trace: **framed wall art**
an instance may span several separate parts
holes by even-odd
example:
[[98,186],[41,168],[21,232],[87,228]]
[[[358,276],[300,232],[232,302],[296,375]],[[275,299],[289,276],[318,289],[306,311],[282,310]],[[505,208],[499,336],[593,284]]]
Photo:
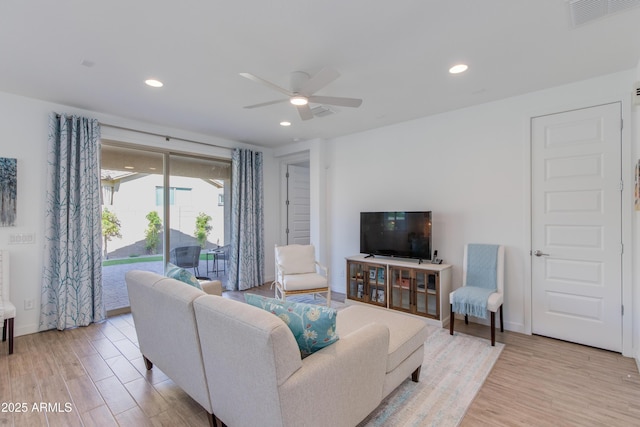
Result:
[[15,226],[16,216],[17,194],[17,159],[13,158],[4,158],[0,157],[0,226]]

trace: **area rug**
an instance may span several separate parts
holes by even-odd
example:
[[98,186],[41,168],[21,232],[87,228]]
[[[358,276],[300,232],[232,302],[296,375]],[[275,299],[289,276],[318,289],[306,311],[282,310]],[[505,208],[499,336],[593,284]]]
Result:
[[489,340],[470,336],[456,332],[454,336],[449,335],[448,329],[430,327],[430,334],[425,344],[425,354],[419,384],[407,379],[382,402],[380,406],[361,423],[359,427],[400,426],[438,426],[447,427],[459,425],[469,407],[504,348],[504,344],[498,343],[492,348]]
[[[325,305],[326,303],[325,299],[321,297],[314,298],[314,294],[304,294],[302,295],[298,295],[287,297],[287,301],[297,302],[310,304]],[[347,306],[344,303],[333,300],[331,302],[331,307],[335,309],[339,310]]]

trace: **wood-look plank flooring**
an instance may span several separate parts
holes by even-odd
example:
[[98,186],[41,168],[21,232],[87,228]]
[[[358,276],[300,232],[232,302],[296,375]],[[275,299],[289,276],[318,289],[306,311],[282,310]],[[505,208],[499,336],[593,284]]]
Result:
[[[209,426],[204,410],[157,368],[147,371],[138,349],[133,320],[130,314],[119,314],[102,323],[65,331],[50,331],[17,337],[14,344],[14,355],[8,355],[6,342],[0,349],[0,426]],[[504,351],[463,420],[462,426],[625,426],[640,425],[640,378],[634,361],[617,354],[542,337],[507,332],[497,333],[497,340],[506,343]],[[490,336],[487,326],[456,322],[456,331],[484,337]],[[267,285],[251,290],[256,293],[272,296],[273,291]],[[242,292],[225,292],[227,298],[243,300]],[[345,296],[334,292],[334,299],[341,301]]]
[[[539,336],[530,336],[507,331],[501,333],[497,330],[496,341],[505,343],[505,348],[466,414],[461,427],[490,426],[640,426],[640,376],[635,360],[616,353]],[[489,338],[489,326],[474,324],[465,325],[463,320],[456,320],[455,330],[472,335]]]

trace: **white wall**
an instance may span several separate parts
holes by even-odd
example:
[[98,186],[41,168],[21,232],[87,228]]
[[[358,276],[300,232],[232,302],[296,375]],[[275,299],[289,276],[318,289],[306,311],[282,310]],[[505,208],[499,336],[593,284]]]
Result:
[[[278,222],[276,198],[277,194],[277,165],[273,158],[272,150],[214,137],[181,130],[155,126],[122,118],[0,92],[0,157],[17,158],[18,178],[17,222],[15,227],[0,227],[0,248],[11,252],[11,298],[17,308],[15,336],[36,332],[38,328],[43,252],[44,215],[46,186],[48,119],[49,112],[71,113],[97,118],[102,123],[218,145],[224,148],[219,148],[172,139],[167,142],[164,138],[102,126],[102,138],[154,147],[170,148],[176,151],[230,158],[230,148],[237,147],[250,148],[264,153],[265,198],[265,247],[272,248],[276,240],[276,230],[268,225]],[[15,233],[35,233],[35,243],[26,245],[9,245],[10,235]],[[34,310],[24,310],[25,299],[35,299]],[[265,267],[273,266],[273,254],[266,250]]]
[[[622,100],[629,116],[629,100],[636,71],[628,71],[563,86],[339,138],[327,142],[327,221],[331,246],[332,289],[345,292],[345,257],[359,252],[359,213],[363,211],[386,210],[433,210],[433,245],[445,262],[453,265],[453,283],[456,288],[461,279],[461,268],[464,243],[471,242],[500,243],[506,245],[505,328],[526,333],[530,326],[528,322],[530,286],[529,187],[529,120],[531,116]],[[624,166],[626,172],[632,167],[630,159]],[[630,138],[627,133],[625,144],[629,146]],[[632,224],[625,224],[629,233]]]

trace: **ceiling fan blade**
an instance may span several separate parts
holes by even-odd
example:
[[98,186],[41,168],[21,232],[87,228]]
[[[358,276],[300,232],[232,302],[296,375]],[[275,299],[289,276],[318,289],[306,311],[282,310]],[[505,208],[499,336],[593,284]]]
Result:
[[309,102],[324,104],[355,108],[360,106],[362,103],[362,99],[350,98],[339,97],[323,96],[311,96],[307,98]]
[[245,106],[242,108],[249,109],[250,109],[262,107],[275,104],[287,102],[290,100],[288,99],[281,99],[283,100],[278,100],[261,103],[247,106]]
[[238,73],[243,77],[276,90],[288,96],[293,96],[293,93],[281,87],[261,78],[250,73]]
[[313,114],[309,106],[310,105],[305,105],[301,106],[296,107],[300,116],[302,120],[308,120],[313,118]]
[[329,68],[323,68],[315,75],[305,84],[298,91],[303,94],[310,95],[321,89],[339,77],[340,75],[336,70]]

